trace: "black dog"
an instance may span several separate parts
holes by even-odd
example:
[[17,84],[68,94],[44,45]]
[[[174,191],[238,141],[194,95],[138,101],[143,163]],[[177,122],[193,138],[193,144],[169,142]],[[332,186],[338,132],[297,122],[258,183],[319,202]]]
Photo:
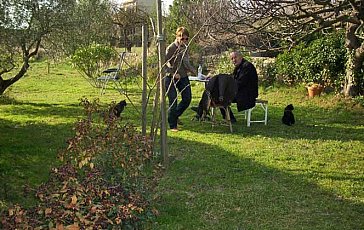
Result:
[[284,114],[282,118],[282,123],[289,126],[293,125],[295,122],[295,120],[294,115],[292,111],[294,110],[294,108],[292,104],[288,104],[290,105],[287,105],[284,111]]
[[209,79],[209,80],[206,84],[205,89],[203,93],[200,101],[198,107],[190,108],[196,112],[195,118],[198,120],[210,120],[210,108],[218,105],[222,106],[226,106],[230,105],[234,98],[236,94],[237,88],[236,83],[233,77],[227,74],[218,74]]
[[200,121],[209,120],[210,120],[210,106],[211,100],[209,94],[209,92],[205,90],[203,93],[198,107],[191,107],[192,110],[196,112],[195,118]]
[[112,110],[112,115],[117,116],[115,117],[120,117],[120,115],[123,111],[126,105],[127,105],[126,100],[123,100],[121,101],[114,106]]

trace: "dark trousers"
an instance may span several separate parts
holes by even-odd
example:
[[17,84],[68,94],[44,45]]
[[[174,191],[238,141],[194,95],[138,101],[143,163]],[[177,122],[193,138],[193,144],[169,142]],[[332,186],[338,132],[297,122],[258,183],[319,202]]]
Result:
[[[236,119],[231,109],[230,110],[230,117],[231,121],[236,121]],[[223,117],[224,120],[226,116],[225,111],[224,109],[220,109],[221,113]],[[233,98],[235,99],[231,102],[236,103],[236,98]]]
[[[178,117],[182,115],[185,110],[187,109],[191,102],[192,96],[190,84],[188,77],[185,77],[178,80],[174,79],[171,77],[166,77],[165,79],[165,83],[166,91],[168,98],[169,102],[168,113],[168,121],[170,128],[175,128],[177,127],[177,123]],[[178,104],[177,95],[177,91],[180,93],[182,98],[180,102]]]
[[[230,120],[232,121],[236,121],[236,119],[231,109],[229,110],[230,112]],[[221,113],[223,117],[224,120],[226,116],[225,110],[221,108],[220,109]]]

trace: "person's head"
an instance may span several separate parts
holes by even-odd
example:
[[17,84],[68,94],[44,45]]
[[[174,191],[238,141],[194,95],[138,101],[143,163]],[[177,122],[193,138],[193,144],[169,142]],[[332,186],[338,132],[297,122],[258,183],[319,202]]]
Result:
[[234,51],[230,53],[230,58],[232,62],[235,66],[239,66],[241,63],[243,59],[243,54],[242,56],[241,52],[237,51]]
[[177,42],[183,44],[187,44],[188,42],[189,37],[189,33],[187,29],[184,27],[178,27],[176,31],[176,38]]

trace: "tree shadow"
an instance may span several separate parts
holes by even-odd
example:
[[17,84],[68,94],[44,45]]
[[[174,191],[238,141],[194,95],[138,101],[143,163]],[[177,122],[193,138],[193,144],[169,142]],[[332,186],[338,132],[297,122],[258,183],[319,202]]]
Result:
[[70,137],[73,133],[71,125],[66,123],[63,124],[51,125],[43,123],[31,123],[21,124],[0,118],[0,130],[1,128],[0,138],[0,200],[9,204],[20,203],[26,205],[31,205],[34,200],[34,189],[47,179],[51,168],[58,164],[57,155],[58,151],[66,148],[66,139],[61,137]]
[[78,104],[58,104],[40,103],[20,102],[16,102],[10,109],[2,108],[2,112],[10,114],[13,116],[21,115],[25,115],[31,117],[48,117],[51,115],[64,117],[66,118],[78,116],[82,113],[83,107]]
[[[158,206],[160,214],[156,221],[155,229],[171,229],[175,228],[182,229],[364,229],[362,219],[364,212],[364,204],[354,202],[344,198],[339,194],[326,190],[309,180],[305,174],[299,172],[283,171],[263,164],[252,158],[237,155],[219,147],[217,143],[209,144],[178,138],[170,138],[169,143],[171,154],[171,161],[165,176],[160,182],[158,189]],[[355,180],[359,183],[363,183],[364,177],[354,178],[344,174],[329,178],[334,180]]]
[[[269,106],[268,115],[268,122],[267,126],[262,123],[254,123],[249,127],[247,127],[243,112],[234,112],[238,121],[237,123],[233,124],[234,133],[230,134],[228,126],[217,125],[212,127],[211,122],[200,122],[193,119],[194,115],[193,111],[187,111],[184,119],[191,120],[183,123],[185,123],[184,129],[195,132],[208,134],[211,133],[226,133],[226,135],[234,135],[255,136],[259,135],[263,137],[277,137],[289,139],[327,140],[346,141],[364,141],[363,131],[364,123],[363,117],[364,111],[351,111],[339,112],[335,110],[331,111],[325,110],[319,110],[315,108],[304,107],[296,108],[297,112],[295,112],[296,123],[292,126],[287,126],[282,124],[281,120],[283,113],[282,109],[275,106]],[[262,119],[264,115],[262,110],[253,111],[254,116],[260,115],[258,119]],[[223,123],[222,116],[218,114],[218,121]]]

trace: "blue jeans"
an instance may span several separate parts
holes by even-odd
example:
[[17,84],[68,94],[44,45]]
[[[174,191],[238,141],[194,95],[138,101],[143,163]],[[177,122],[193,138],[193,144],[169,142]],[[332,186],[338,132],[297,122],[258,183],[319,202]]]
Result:
[[[166,77],[165,79],[165,83],[166,91],[168,98],[169,102],[168,113],[168,122],[171,129],[176,128],[177,128],[177,121],[178,119],[188,107],[190,105],[192,97],[190,82],[188,78],[188,77],[181,78],[178,80],[174,79],[171,77]],[[178,103],[177,96],[177,89],[181,96],[182,96],[182,100]],[[172,86],[171,84],[172,81]]]

